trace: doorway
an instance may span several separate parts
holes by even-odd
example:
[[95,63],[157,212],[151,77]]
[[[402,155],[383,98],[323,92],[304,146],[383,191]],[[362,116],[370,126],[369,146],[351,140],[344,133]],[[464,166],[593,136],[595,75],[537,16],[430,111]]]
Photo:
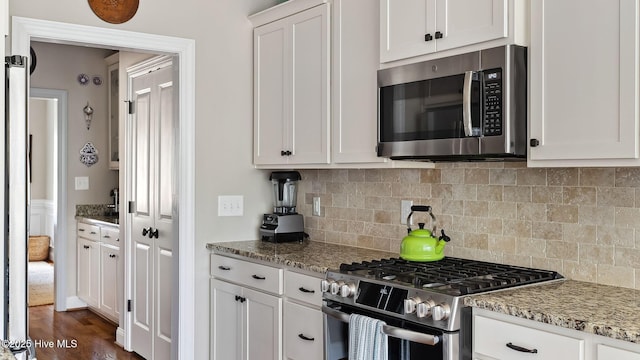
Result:
[[[12,54],[29,55],[29,45],[32,38],[45,42],[71,43],[102,48],[119,49],[133,49],[143,52],[174,55],[176,66],[175,79],[179,79],[180,85],[178,89],[178,135],[176,179],[178,185],[176,190],[177,212],[180,216],[180,221],[177,227],[177,246],[172,275],[174,286],[172,292],[172,333],[176,335],[171,347],[172,358],[194,358],[195,290],[195,268],[192,260],[195,254],[194,241],[195,236],[194,221],[194,166],[195,150],[194,146],[195,110],[194,102],[195,84],[195,49],[193,40],[70,24],[59,23],[33,19],[13,17],[12,46]],[[131,314],[125,312],[124,331],[124,349],[131,349],[130,330]],[[131,273],[130,257],[125,254],[125,298],[130,298],[131,282],[126,275]],[[124,231],[125,245],[130,236],[129,220],[122,214],[120,226]],[[121,183],[125,183],[127,171],[126,164],[120,172]],[[68,255],[56,251],[56,263]],[[127,193],[122,193],[123,199],[127,200]]]
[[[28,265],[30,286],[38,286],[42,289],[35,297],[30,289],[29,306],[44,305],[50,303],[56,304],[56,311],[62,311],[66,309],[64,292],[57,294],[53,287],[54,283],[59,285],[66,281],[65,272],[58,272],[47,264],[55,265],[53,254],[56,248],[56,230],[59,224],[65,221],[64,210],[66,206],[66,191],[64,187],[66,183],[66,148],[62,145],[66,144],[67,112],[68,96],[67,92],[63,90],[39,88],[31,88],[29,101],[30,125],[30,167],[31,198],[30,215],[30,235],[38,235],[43,238],[34,238],[35,246],[47,248],[43,254],[41,249],[29,259]],[[32,285],[31,275],[38,278],[37,285]],[[53,279],[56,273],[58,278]]]

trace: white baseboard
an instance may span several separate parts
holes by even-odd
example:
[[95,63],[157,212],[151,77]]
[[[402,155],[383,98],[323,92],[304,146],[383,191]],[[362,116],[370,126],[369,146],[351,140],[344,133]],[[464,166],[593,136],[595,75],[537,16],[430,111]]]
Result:
[[86,303],[76,296],[70,296],[72,297],[67,297],[66,304],[66,310],[71,310],[81,308],[86,308],[88,305]]
[[120,345],[120,346],[124,347],[125,333],[124,329],[120,327],[118,327],[116,331],[116,344]]

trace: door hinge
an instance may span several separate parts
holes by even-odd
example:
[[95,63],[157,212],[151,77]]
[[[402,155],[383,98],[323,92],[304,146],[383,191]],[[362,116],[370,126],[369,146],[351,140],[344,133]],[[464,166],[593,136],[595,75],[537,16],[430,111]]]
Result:
[[135,202],[133,201],[129,201],[128,204],[128,213],[132,214],[133,213],[135,212]]
[[130,100],[126,100],[125,102],[127,103],[127,113],[130,114],[134,114],[134,102]]
[[131,312],[132,304],[132,300],[127,300],[127,312]]
[[12,55],[10,56],[6,56],[5,59],[5,65],[9,67],[26,67],[27,57],[22,56],[18,55]]

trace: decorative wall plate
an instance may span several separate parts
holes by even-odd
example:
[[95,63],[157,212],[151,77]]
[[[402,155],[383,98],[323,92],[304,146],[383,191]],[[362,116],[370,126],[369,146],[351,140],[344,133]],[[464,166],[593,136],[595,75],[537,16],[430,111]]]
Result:
[[121,24],[131,19],[137,11],[139,4],[139,0],[88,0],[89,5],[94,13],[101,19],[106,22],[114,24]]
[[82,73],[77,76],[77,81],[82,85],[87,85],[90,81],[90,77],[86,74]]
[[103,81],[101,76],[97,75],[95,75],[92,77],[92,81],[94,85],[98,86],[102,85]]
[[93,165],[98,162],[98,151],[91,142],[87,142],[80,151],[80,162],[89,167]]

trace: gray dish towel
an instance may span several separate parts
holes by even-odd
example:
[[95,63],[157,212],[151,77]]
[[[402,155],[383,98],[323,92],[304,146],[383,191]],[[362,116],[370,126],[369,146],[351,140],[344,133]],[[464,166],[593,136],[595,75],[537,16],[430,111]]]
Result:
[[382,327],[387,324],[383,321],[371,318],[363,315],[351,314],[349,321],[349,360],[388,360],[388,336],[382,332]]

